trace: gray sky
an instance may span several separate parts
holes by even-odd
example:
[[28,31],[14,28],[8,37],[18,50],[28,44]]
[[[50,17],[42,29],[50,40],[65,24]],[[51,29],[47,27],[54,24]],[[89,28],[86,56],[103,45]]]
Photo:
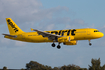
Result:
[[59,50],[56,48],[51,47],[51,43],[28,43],[10,40],[3,37],[2,33],[6,33],[9,34],[9,32],[6,23],[5,18],[12,18],[23,31],[27,32],[31,32],[30,28],[38,29],[43,31],[46,30],[59,30],[63,29],[82,28],[95,28],[104,33],[105,35],[105,3],[104,5],[105,1],[103,0],[99,1],[99,0],[92,1],[88,0],[89,1],[79,0],[65,0],[67,1],[61,0],[52,0],[54,1],[48,0],[4,0],[0,0],[0,34],[1,32],[0,39],[0,68],[3,68],[3,66],[7,66],[9,68],[25,68],[26,63],[30,62],[32,59],[32,61],[36,61],[42,64],[47,65],[54,67],[56,66],[56,67],[70,64],[74,64],[84,68],[88,68],[88,65],[91,65],[91,59],[94,58],[98,59],[99,57],[101,60],[101,64],[103,65],[105,61],[105,55],[104,57],[105,50],[104,52],[105,46],[105,37],[91,41],[92,45],[91,48],[88,44],[90,43],[86,40],[87,41],[78,41],[78,44],[74,46],[66,46],[61,44],[62,48]]

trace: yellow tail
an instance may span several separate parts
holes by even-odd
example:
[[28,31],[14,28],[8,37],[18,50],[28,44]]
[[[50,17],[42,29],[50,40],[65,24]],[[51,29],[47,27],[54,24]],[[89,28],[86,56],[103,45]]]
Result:
[[9,30],[10,35],[15,35],[19,34],[24,33],[16,24],[11,18],[6,18],[7,25]]

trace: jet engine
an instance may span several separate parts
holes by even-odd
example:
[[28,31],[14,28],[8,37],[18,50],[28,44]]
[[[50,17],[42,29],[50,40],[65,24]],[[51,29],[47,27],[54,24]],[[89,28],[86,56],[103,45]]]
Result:
[[67,42],[63,42],[64,45],[76,45],[77,43],[78,42],[74,40],[74,41]]
[[58,42],[70,42],[70,36],[66,36],[68,37],[62,37],[58,38]]

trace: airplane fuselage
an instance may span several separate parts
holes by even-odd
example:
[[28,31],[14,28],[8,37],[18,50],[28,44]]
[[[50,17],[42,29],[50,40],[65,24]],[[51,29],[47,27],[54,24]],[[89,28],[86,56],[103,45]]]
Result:
[[[61,30],[45,31],[46,32],[58,35],[65,36],[65,37],[70,36],[71,40],[84,40],[95,39],[99,38],[103,36],[103,33],[97,31],[97,32],[94,31],[98,29],[87,28],[83,28],[85,29],[75,29]],[[18,33],[17,38],[13,38],[11,37],[5,36],[5,38],[9,38],[15,40],[23,41],[28,42],[34,42],[38,43],[43,42],[54,42],[50,40],[46,37],[41,36],[43,35],[38,35],[38,33],[36,32],[27,32],[25,33],[19,34]]]

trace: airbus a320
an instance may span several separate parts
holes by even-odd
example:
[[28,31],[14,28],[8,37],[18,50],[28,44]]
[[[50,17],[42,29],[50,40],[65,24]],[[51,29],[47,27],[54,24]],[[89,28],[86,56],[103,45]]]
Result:
[[78,40],[88,40],[89,42],[90,47],[92,44],[90,42],[91,39],[95,39],[103,37],[104,35],[103,33],[98,31],[97,29],[91,28],[75,29],[58,30],[46,31],[41,31],[36,29],[32,29],[31,27],[31,31],[36,31],[34,32],[25,32],[21,30],[11,18],[6,18],[6,20],[9,31],[10,34],[3,34],[5,38],[11,39],[14,40],[22,41],[27,42],[39,43],[46,42],[52,42],[51,46],[53,47],[57,46],[55,44],[56,41],[58,43],[57,48],[59,49],[61,48],[60,44],[63,43],[65,45],[76,45]]

